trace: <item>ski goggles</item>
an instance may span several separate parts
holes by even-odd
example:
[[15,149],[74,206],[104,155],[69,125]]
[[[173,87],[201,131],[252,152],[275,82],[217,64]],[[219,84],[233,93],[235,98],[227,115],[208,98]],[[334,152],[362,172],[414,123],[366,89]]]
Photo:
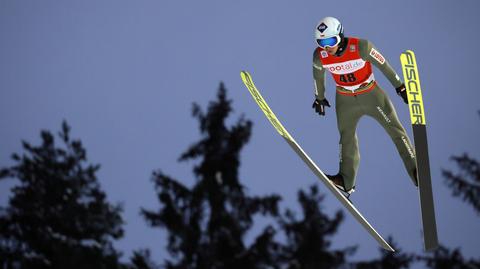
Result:
[[322,39],[318,39],[316,40],[319,47],[324,48],[330,47],[334,47],[338,45],[339,44],[341,40],[339,36],[333,36],[333,37]]

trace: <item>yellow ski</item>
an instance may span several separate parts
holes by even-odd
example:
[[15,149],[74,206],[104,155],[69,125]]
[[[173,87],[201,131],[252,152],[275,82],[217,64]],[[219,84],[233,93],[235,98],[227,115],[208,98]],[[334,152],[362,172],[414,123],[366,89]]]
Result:
[[373,238],[385,249],[393,252],[394,250],[374,228],[370,224],[355,207],[330,181],[293,138],[277,118],[255,86],[249,73],[245,71],[241,71],[241,77],[245,85],[250,92],[253,98],[267,117],[270,122],[278,132],[312,171],[325,185],[362,226],[366,229]]

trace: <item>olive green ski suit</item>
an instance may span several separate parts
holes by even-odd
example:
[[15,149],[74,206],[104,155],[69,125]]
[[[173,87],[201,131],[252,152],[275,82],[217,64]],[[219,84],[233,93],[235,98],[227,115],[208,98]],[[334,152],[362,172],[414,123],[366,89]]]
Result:
[[[345,187],[348,190],[355,187],[356,176],[359,164],[360,157],[356,132],[357,123],[362,116],[367,115],[372,117],[381,124],[391,138],[395,145],[403,162],[409,176],[415,181],[415,177],[414,172],[416,168],[416,163],[414,150],[406,133],[396,114],[394,107],[387,94],[373,81],[367,85],[363,85],[354,91],[343,88],[337,85],[336,90],[336,106],[337,124],[340,135],[340,163],[339,173],[343,176]],[[377,67],[386,77],[395,88],[400,87],[403,83],[388,62],[382,55],[380,59],[373,57],[376,55],[372,51],[379,53],[372,43],[363,39],[359,39],[358,44],[358,50],[361,58]],[[316,97],[319,101],[325,99],[325,72],[327,68],[323,67],[320,57],[318,48],[314,53],[313,60],[313,74],[315,83]],[[354,95],[355,91],[360,93]],[[340,93],[347,93],[351,95],[342,94]]]

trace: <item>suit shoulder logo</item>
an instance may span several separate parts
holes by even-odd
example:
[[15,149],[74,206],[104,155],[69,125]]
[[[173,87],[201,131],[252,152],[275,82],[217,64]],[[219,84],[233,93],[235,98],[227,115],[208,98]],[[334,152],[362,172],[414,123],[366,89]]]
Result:
[[370,56],[372,56],[375,60],[381,64],[384,64],[385,63],[385,59],[381,53],[380,55],[380,51],[379,53],[375,48],[372,48],[370,52]]

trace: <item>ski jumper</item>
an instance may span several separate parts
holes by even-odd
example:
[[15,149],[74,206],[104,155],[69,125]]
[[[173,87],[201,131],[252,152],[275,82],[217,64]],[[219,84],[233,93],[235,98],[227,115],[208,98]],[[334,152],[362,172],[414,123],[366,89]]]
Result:
[[356,129],[357,123],[362,116],[367,115],[372,117],[381,124],[394,143],[410,177],[414,180],[414,171],[416,167],[416,163],[414,150],[404,128],[398,119],[395,109],[388,96],[376,83],[372,68],[372,64],[382,71],[392,85],[396,88],[402,85],[402,81],[381,53],[367,40],[349,37],[345,38],[346,46],[341,55],[330,55],[320,47],[315,50],[313,58],[313,73],[315,85],[315,95],[318,100],[323,100],[325,91],[325,69],[331,73],[336,84],[336,106],[337,124],[340,135],[340,166],[339,173],[343,176],[346,189],[354,188],[360,159]]

